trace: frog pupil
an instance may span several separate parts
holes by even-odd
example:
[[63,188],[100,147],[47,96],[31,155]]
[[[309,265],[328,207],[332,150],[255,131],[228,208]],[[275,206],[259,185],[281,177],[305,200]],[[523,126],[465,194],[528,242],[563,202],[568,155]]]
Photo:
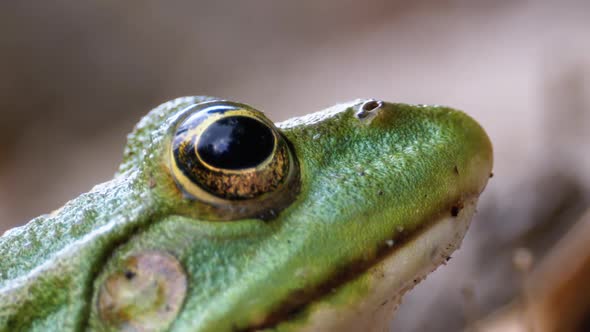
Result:
[[221,119],[213,123],[206,128],[199,139],[196,150],[201,159],[206,163],[210,165],[218,168],[235,170],[255,167],[268,158],[273,151],[274,143],[274,137],[269,127],[265,124],[255,119],[244,116],[229,116]]

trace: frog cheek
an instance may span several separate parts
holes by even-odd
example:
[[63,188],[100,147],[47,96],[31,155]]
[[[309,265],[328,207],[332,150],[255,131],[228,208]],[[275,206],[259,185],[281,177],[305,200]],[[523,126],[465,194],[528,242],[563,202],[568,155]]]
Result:
[[245,201],[259,199],[278,190],[286,183],[293,166],[291,153],[284,139],[275,126],[262,113],[242,104],[223,101],[217,101],[194,105],[192,109],[177,127],[170,151],[171,171],[178,187],[188,196],[200,201],[213,204],[229,204],[236,201]]

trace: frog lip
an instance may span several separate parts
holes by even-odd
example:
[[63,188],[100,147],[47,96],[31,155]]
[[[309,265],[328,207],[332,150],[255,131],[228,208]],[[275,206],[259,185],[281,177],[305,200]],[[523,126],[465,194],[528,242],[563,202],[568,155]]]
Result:
[[[424,263],[428,268],[421,268],[402,282],[399,289],[393,292],[398,301],[405,292],[409,290],[439,265],[449,258],[450,254],[457,248],[468,228],[471,218],[475,212],[475,207],[479,194],[452,201],[444,207],[440,212],[428,219],[429,221],[412,231],[397,237],[394,245],[387,241],[379,250],[376,258],[368,261],[362,260],[334,273],[333,278],[327,278],[325,282],[311,290],[295,292],[282,303],[261,323],[254,325],[238,331],[249,332],[275,328],[282,324],[296,320],[301,317],[313,316],[315,310],[311,307],[336,294],[359,277],[372,271],[379,271],[378,279],[386,279],[379,267],[393,261],[397,262],[398,252],[403,252],[406,248],[414,246],[413,242],[422,242],[424,234],[428,235],[438,225],[450,220],[458,227],[455,234],[450,234],[452,239],[444,243],[436,243],[436,251],[424,256],[433,256],[430,264]],[[390,301],[392,292],[388,292],[385,297],[389,297],[388,304],[395,305],[397,301]],[[334,319],[342,322],[340,315],[336,309]],[[359,312],[357,310],[351,313],[351,320]],[[392,316],[394,308],[390,308],[390,315],[385,318]],[[376,306],[385,302],[380,300]],[[312,328],[308,331],[317,331]],[[409,260],[410,256],[404,259]],[[434,241],[424,241],[432,243]],[[362,330],[367,329],[358,327]],[[422,264],[418,264],[417,268]]]

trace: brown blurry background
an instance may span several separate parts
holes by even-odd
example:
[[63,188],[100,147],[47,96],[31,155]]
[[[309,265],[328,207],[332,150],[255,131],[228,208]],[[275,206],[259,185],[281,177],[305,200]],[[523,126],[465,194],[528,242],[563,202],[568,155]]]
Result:
[[61,206],[65,201],[112,177],[121,159],[126,135],[142,115],[160,103],[181,95],[212,95],[248,103],[262,110],[276,121],[322,109],[335,103],[362,97],[373,97],[393,101],[443,104],[466,110],[486,128],[495,146],[495,175],[481,199],[479,212],[461,250],[455,254],[449,265],[441,268],[406,297],[393,325],[397,331],[457,331],[507,303],[520,287],[521,273],[512,266],[515,249],[526,248],[536,257],[543,257],[590,203],[590,1],[396,1],[304,0],[284,2],[269,0],[245,1],[2,1],[0,10],[0,232]]

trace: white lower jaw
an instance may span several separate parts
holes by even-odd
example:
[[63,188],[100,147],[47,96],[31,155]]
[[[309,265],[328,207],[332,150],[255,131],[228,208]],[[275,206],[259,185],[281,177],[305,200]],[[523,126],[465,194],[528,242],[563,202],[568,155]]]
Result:
[[[446,260],[454,250],[458,249],[471,221],[476,209],[477,198],[464,201],[464,207],[455,218],[449,215],[433,222],[431,226],[396,250],[382,261],[357,278],[344,285],[334,293],[309,306],[303,315],[307,317],[281,323],[272,331],[323,332],[335,331],[342,332],[356,332],[360,331],[373,332],[389,331],[389,325],[404,293],[411,289]],[[345,294],[347,289],[353,289],[361,284],[369,285],[369,289],[362,299],[347,300]]]

